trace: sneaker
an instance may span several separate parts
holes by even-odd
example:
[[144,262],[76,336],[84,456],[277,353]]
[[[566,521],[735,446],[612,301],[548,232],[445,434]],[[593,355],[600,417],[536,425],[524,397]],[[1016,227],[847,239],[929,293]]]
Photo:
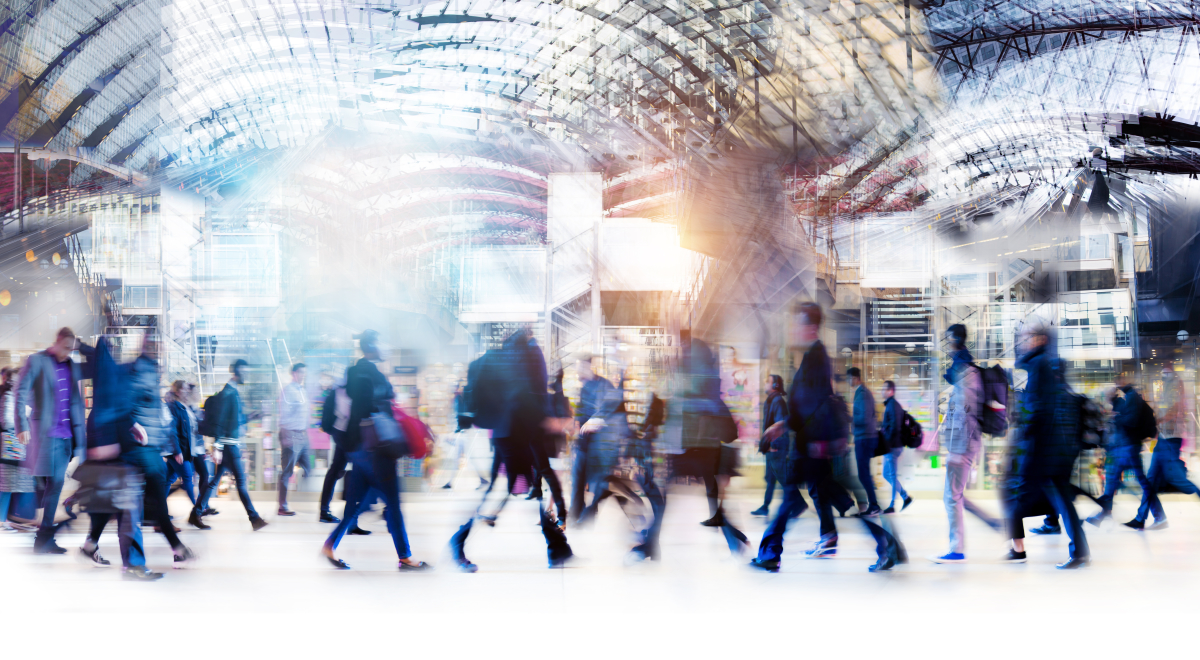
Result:
[[151,571],[143,566],[138,567],[130,567],[123,569],[122,578],[126,580],[141,581],[155,581],[162,578],[165,574]]
[[109,567],[111,562],[102,557],[99,552],[98,547],[94,547],[89,551],[86,546],[80,548],[79,551],[81,557],[98,567]]
[[1145,527],[1144,521],[1134,519],[1127,522],[1123,523],[1123,525],[1131,529],[1139,531],[1143,531]]
[[822,558],[835,556],[837,553],[837,537],[823,538],[817,541],[811,549],[805,551],[807,558]]
[[931,557],[930,560],[935,563],[941,564],[950,563],[966,563],[966,556],[962,553],[950,552],[943,555],[935,557]]
[[1057,526],[1052,526],[1044,524],[1036,528],[1030,530],[1031,533],[1039,535],[1060,535],[1062,532],[1061,527]]
[[448,482],[443,487],[442,485],[442,489],[452,489],[452,484]]
[[762,560],[755,558],[749,562],[750,567],[771,573],[775,573],[779,572],[780,563],[776,560]]
[[1027,556],[1026,552],[1018,552],[1010,548],[1008,552],[1002,561],[1008,563],[1027,563]]
[[60,546],[52,539],[41,543],[35,542],[34,549],[34,554],[65,554],[68,552]]
[[912,503],[914,499],[910,496],[905,495],[904,499],[903,504],[901,511],[906,510]]
[[277,511],[277,516],[295,516],[296,512],[285,507],[280,507]]
[[210,516],[219,515],[219,511],[215,509],[210,507],[206,507],[202,514],[204,516]]
[[180,569],[187,568],[196,559],[194,552],[189,548],[185,546],[181,546],[173,551],[173,565],[175,569]]
[[320,514],[319,518],[319,522],[326,523],[339,523],[340,519],[329,511],[325,511]]
[[755,516],[764,517],[769,515],[769,511],[768,507],[764,506],[751,512],[750,515]]
[[872,573],[889,571],[894,567],[896,562],[889,556],[885,554],[885,556],[878,558],[876,563],[870,566],[868,569]]
[[1076,558],[1071,558],[1069,561],[1056,565],[1056,568],[1062,570],[1072,570],[1082,568],[1090,565],[1090,557],[1078,557]]
[[1169,526],[1168,520],[1165,518],[1161,519],[1157,519],[1150,525],[1145,527],[1145,531],[1150,531],[1167,529]]
[[890,506],[888,508],[884,509],[882,513],[886,515],[888,515],[896,513],[894,507]]
[[1111,514],[1102,510],[1101,512],[1087,518],[1086,517],[1086,522],[1097,527],[1101,527],[1102,523],[1111,518]]
[[875,505],[876,506],[871,506],[864,511],[863,511],[855,516],[861,518],[866,517],[875,517],[880,516],[882,512],[879,506]]

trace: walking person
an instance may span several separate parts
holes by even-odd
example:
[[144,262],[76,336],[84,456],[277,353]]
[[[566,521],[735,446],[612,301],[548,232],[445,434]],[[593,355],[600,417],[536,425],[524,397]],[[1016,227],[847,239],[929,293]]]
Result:
[[345,534],[356,525],[358,517],[374,499],[370,494],[378,494],[385,502],[384,517],[399,559],[398,568],[401,572],[426,570],[432,567],[424,562],[412,559],[409,543],[400,506],[398,459],[382,450],[372,450],[364,446],[362,430],[363,422],[369,423],[372,415],[378,413],[393,416],[394,388],[375,363],[384,362],[384,352],[377,332],[368,329],[357,337],[363,357],[346,372],[346,392],[350,399],[350,410],[346,432],[341,440],[352,468],[347,472],[346,505],[342,518],[323,545],[322,553],[333,566],[345,570],[351,567],[336,556],[336,550]]
[[576,372],[581,384],[578,406],[574,412],[575,421],[578,429],[572,447],[571,498],[568,521],[577,521],[586,506],[585,493],[590,480],[588,465],[589,448],[594,431],[584,429],[588,422],[597,415],[605,401],[611,398],[614,388],[610,381],[594,373],[591,355],[578,357],[576,364]]
[[1152,434],[1156,434],[1153,411],[1137,391],[1127,374],[1119,373],[1116,378],[1116,386],[1109,396],[1113,409],[1110,438],[1106,451],[1105,489],[1103,494],[1098,500],[1102,508],[1100,512],[1088,518],[1087,522],[1098,527],[1107,519],[1112,517],[1114,495],[1123,483],[1125,472],[1132,471],[1142,490],[1142,498],[1135,518],[1124,525],[1137,530],[1144,529],[1144,523],[1150,510],[1154,509],[1156,519],[1165,519],[1154,486],[1143,472],[1141,454],[1143,442]]
[[[1162,371],[1164,390],[1164,412],[1159,424],[1159,436],[1153,450],[1149,469],[1146,475],[1158,494],[1171,491],[1193,495],[1200,494],[1200,488],[1187,478],[1187,468],[1181,457],[1183,438],[1187,428],[1187,405],[1182,383],[1172,370],[1165,367]],[[1155,519],[1153,523],[1143,527],[1146,531],[1165,529],[1170,525],[1160,503],[1157,507],[1152,507]]]
[[778,422],[786,420],[788,415],[787,396],[782,377],[773,374],[767,380],[767,392],[762,408],[761,426],[764,436],[760,441],[759,451],[765,456],[765,475],[766,487],[762,507],[751,512],[751,516],[768,516],[776,485],[778,483],[782,491],[794,490],[797,506],[789,514],[789,518],[798,518],[808,507],[796,483],[787,484],[787,448],[788,437],[783,435],[773,441],[766,441],[765,431]]
[[898,461],[905,448],[902,438],[902,427],[905,411],[895,397],[896,391],[894,382],[889,380],[884,383],[885,404],[881,428],[880,442],[885,442],[890,449],[883,457],[883,473],[885,480],[891,485],[891,496],[888,507],[882,512],[886,514],[894,514],[897,495],[901,498],[902,504],[901,511],[910,506],[913,500],[901,484],[898,473]]
[[455,455],[455,461],[450,474],[442,488],[448,490],[453,488],[453,481],[457,476],[462,464],[466,463],[469,468],[476,471],[479,481],[476,490],[486,488],[490,482],[478,469],[475,462],[474,451],[475,438],[472,430],[474,417],[471,411],[464,388],[460,385],[456,390],[453,401],[455,414],[453,422],[457,425],[453,440]]
[[26,447],[25,467],[30,468],[38,483],[42,516],[34,542],[34,552],[41,554],[62,554],[67,551],[56,544],[54,538],[57,528],[54,521],[65,479],[67,466],[73,458],[82,458],[86,448],[84,404],[78,381],[91,374],[84,374],[81,365],[71,360],[71,352],[78,350],[88,355],[92,350],[79,342],[71,329],[64,327],[57,332],[55,343],[46,349],[29,356],[21,372],[17,388],[15,421],[19,442]]
[[32,527],[10,523],[8,517],[14,493],[35,493],[35,485],[31,469],[24,465],[27,448],[18,438],[16,430],[16,395],[15,388],[18,372],[12,368],[6,367],[0,370],[0,452],[0,522],[0,528],[4,531],[32,531]]
[[194,383],[175,380],[165,398],[172,420],[173,427],[184,462],[180,465],[169,460],[168,466],[177,465],[183,470],[182,476],[190,499],[195,506],[198,495],[192,495],[191,481],[194,474],[197,482],[195,492],[201,495],[208,489],[208,473],[204,440],[198,431],[198,421],[195,406],[197,389]]
[[[772,442],[789,431],[795,434],[789,450],[790,465],[789,476],[790,483],[798,483],[801,473],[808,484],[820,522],[820,538],[805,555],[811,558],[833,557],[837,554],[838,536],[832,508],[847,509],[852,505],[852,498],[834,478],[833,458],[845,455],[850,421],[843,402],[834,396],[832,364],[823,344],[818,338],[823,316],[821,308],[813,303],[803,303],[797,308],[793,325],[793,344],[805,351],[788,394],[788,418],[769,427],[764,435]],[[763,534],[757,557],[751,561],[751,567],[776,573],[780,567],[787,521],[786,513],[794,504],[795,495],[785,490],[784,502]],[[885,518],[860,517],[862,522],[875,541],[877,560],[868,570],[872,572],[886,571],[907,560],[907,555],[895,534],[884,526]]]
[[534,478],[533,486],[527,499],[542,499],[542,482],[545,481],[550,489],[557,519],[565,524],[567,509],[560,480],[550,464],[550,459],[558,457],[560,440],[563,436],[565,425],[570,422],[572,416],[570,404],[563,390],[564,371],[559,370],[550,386],[551,392],[547,400],[547,407],[545,419],[546,430],[542,437],[533,441],[532,447]]
[[[215,402],[205,402],[205,424],[215,440],[214,446],[221,456],[219,463],[204,495],[199,498],[189,517],[189,524],[201,529],[211,528],[201,520],[202,512],[208,509],[209,500],[218,487],[223,473],[229,471],[234,478],[239,497],[254,531],[262,530],[267,524],[256,511],[248,493],[245,473],[241,458],[241,441],[248,418],[243,409],[238,387],[244,383],[248,361],[239,358],[230,365],[231,377],[222,390],[212,396],[219,397]],[[257,411],[253,416],[258,417]]]
[[278,516],[293,516],[297,514],[288,507],[287,496],[288,485],[295,468],[299,465],[307,478],[312,469],[311,453],[309,448],[308,429],[311,413],[307,393],[304,387],[307,369],[305,363],[296,363],[291,370],[291,381],[282,388],[278,401],[279,429],[279,437],[281,452],[281,467],[278,482]]
[[151,331],[143,336],[141,353],[127,368],[124,394],[130,405],[131,432],[134,442],[123,442],[120,455],[124,462],[142,471],[145,482],[145,515],[166,538],[172,550],[176,564],[181,567],[195,558],[192,551],[183,544],[170,517],[167,502],[167,471],[163,457],[180,465],[184,459],[179,449],[172,418],[160,394],[160,340],[156,332]]
[[[330,508],[336,482],[346,476],[348,461],[346,447],[346,440],[351,410],[351,401],[343,381],[330,387],[325,394],[320,424],[322,430],[330,436],[333,448],[332,458],[322,486],[319,505],[320,513],[318,518],[319,522],[336,524],[342,520],[331,512]],[[362,528],[355,522],[346,534],[353,535],[371,535],[370,531]],[[348,483],[343,485],[343,492],[348,495]],[[371,501],[378,499],[371,496]]]
[[[508,484],[497,509],[489,515],[483,512],[487,499],[486,495],[473,516],[455,532],[450,541],[452,557],[462,572],[476,572],[479,568],[465,556],[465,543],[476,519],[492,527],[511,495],[516,493],[520,480],[532,483],[533,468],[532,443],[544,441],[549,396],[547,391],[548,375],[543,355],[532,335],[532,329],[526,326],[513,333],[500,348],[484,355],[475,379],[468,382],[477,400],[474,425],[492,429],[495,450],[506,471]],[[561,527],[538,500],[539,523],[547,545],[547,559],[550,568],[561,568],[574,556]]]
[[879,440],[876,408],[874,396],[863,381],[861,371],[856,367],[851,367],[846,371],[853,389],[853,417],[854,449],[858,479],[865,493],[867,500],[867,509],[859,515],[866,516],[879,516],[882,512],[878,504],[875,486],[871,471],[871,461],[874,457]]
[[954,324],[947,329],[945,337],[950,346],[951,365],[943,377],[951,386],[946,416],[943,421],[942,435],[947,452],[944,503],[949,523],[949,552],[930,559],[935,563],[961,563],[966,561],[965,517],[964,510],[974,514],[995,530],[1002,530],[1001,523],[967,498],[965,492],[982,445],[982,431],[978,422],[983,395],[982,377],[965,345],[967,330],[963,324]]

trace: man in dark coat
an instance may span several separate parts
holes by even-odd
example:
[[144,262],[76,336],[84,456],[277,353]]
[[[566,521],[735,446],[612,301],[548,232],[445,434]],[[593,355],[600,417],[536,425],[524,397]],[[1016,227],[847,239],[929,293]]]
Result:
[[1054,350],[1049,331],[1045,326],[1038,324],[1023,331],[1025,352],[1014,365],[1028,374],[1026,387],[1018,403],[1017,445],[1018,465],[1014,479],[1015,502],[1010,522],[1013,545],[1005,561],[1016,563],[1025,562],[1023,519],[1040,503],[1043,495],[1067,525],[1070,559],[1056,566],[1060,569],[1077,569],[1090,564],[1090,552],[1082,525],[1073,503],[1074,489],[1069,480],[1080,449],[1078,419],[1062,410],[1070,398],[1066,395],[1063,367]]
[[38,480],[42,517],[34,542],[34,552],[45,554],[62,554],[67,551],[55,543],[54,536],[57,530],[54,521],[65,479],[67,465],[74,458],[82,458],[86,450],[86,414],[78,381],[91,376],[82,372],[83,367],[69,358],[77,348],[87,356],[88,347],[79,345],[73,331],[64,327],[58,331],[55,343],[45,350],[29,356],[22,369],[16,395],[16,429],[20,442],[28,446],[25,462]]
[[1132,471],[1142,490],[1142,499],[1136,517],[1125,525],[1135,529],[1142,529],[1149,510],[1154,509],[1156,518],[1164,518],[1155,488],[1143,471],[1141,457],[1142,444],[1147,438],[1137,437],[1141,414],[1152,414],[1126,374],[1121,373],[1116,376],[1116,388],[1110,396],[1114,414],[1108,443],[1104,494],[1099,499],[1102,508],[1100,512],[1088,518],[1087,522],[1097,526],[1112,515],[1113,497],[1122,484],[1127,471]]
[[905,412],[895,397],[895,383],[889,379],[884,385],[885,404],[881,427],[880,441],[885,442],[890,449],[884,456],[883,474],[885,479],[891,486],[891,497],[889,505],[882,513],[887,514],[895,513],[894,506],[897,494],[902,498],[901,512],[907,508],[913,501],[900,483],[898,472],[898,461],[905,448],[900,434]]
[[[790,518],[795,518],[802,514],[808,507],[799,491],[799,485],[795,483],[787,484],[787,442],[789,438],[785,435],[768,442],[764,437],[760,442],[759,451],[765,455],[765,475],[766,487],[763,504],[759,509],[751,512],[752,516],[767,516],[777,482],[784,491],[795,490],[793,496],[797,498],[798,507],[790,513]],[[767,394],[762,407],[762,417],[761,426],[763,433],[775,423],[786,420],[788,415],[787,400],[782,378],[777,375],[770,375],[767,384]]]

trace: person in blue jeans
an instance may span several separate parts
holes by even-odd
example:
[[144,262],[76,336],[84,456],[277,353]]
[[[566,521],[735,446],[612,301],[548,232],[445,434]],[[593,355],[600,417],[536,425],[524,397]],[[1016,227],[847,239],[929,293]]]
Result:
[[1149,510],[1153,507],[1159,519],[1161,508],[1154,486],[1144,473],[1141,460],[1141,449],[1144,438],[1135,437],[1138,433],[1139,418],[1144,408],[1143,399],[1130,382],[1126,373],[1117,374],[1116,388],[1110,396],[1114,414],[1107,453],[1104,494],[1098,500],[1102,508],[1100,512],[1088,518],[1087,522],[1099,527],[1104,520],[1112,517],[1113,497],[1122,484],[1126,471],[1132,471],[1142,490],[1142,497],[1136,517],[1125,525],[1135,529],[1142,529]]
[[905,412],[895,397],[895,383],[889,380],[884,383],[885,402],[880,441],[885,441],[892,449],[884,455],[883,472],[884,477],[891,487],[891,496],[888,507],[882,513],[886,514],[896,513],[894,506],[898,494],[902,501],[901,511],[907,508],[913,500],[904,489],[898,477],[898,461],[904,450],[901,435],[901,427]]
[[881,513],[871,472],[870,461],[874,457],[879,439],[878,434],[875,400],[873,395],[863,382],[861,370],[856,367],[852,367],[847,370],[847,375],[854,390],[853,397],[853,421],[854,449],[858,480],[865,494],[867,501],[867,509],[860,515],[869,516],[876,516]]
[[[750,514],[754,516],[768,516],[777,482],[784,492],[794,489],[798,508],[790,513],[789,519],[798,517],[809,507],[801,495],[797,484],[787,484],[787,465],[786,467],[788,437],[784,435],[771,442],[760,440],[759,451],[765,455],[765,475],[766,488],[762,506]],[[788,413],[786,394],[782,378],[774,374],[769,377],[767,384],[768,391],[763,404],[762,421],[761,427],[764,431],[777,422],[786,420]]]
[[351,567],[334,553],[344,535],[354,527],[359,515],[379,496],[385,501],[384,517],[399,558],[398,570],[403,571],[419,571],[431,568],[426,562],[413,560],[400,507],[397,463],[398,459],[380,450],[368,451],[363,442],[360,423],[377,413],[392,415],[392,402],[395,397],[394,388],[375,364],[384,360],[376,331],[366,330],[358,337],[363,357],[346,373],[346,392],[351,402],[347,430],[342,442],[352,469],[347,473],[345,486],[346,506],[342,519],[323,545],[322,553],[334,567],[345,570]]

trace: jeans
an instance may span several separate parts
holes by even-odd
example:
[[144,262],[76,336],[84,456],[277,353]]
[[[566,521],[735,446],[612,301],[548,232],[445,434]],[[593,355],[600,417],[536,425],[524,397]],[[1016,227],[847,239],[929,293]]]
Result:
[[35,540],[35,545],[46,543],[53,539],[56,529],[54,522],[66,475],[66,469],[71,459],[72,451],[72,440],[63,438],[50,438],[48,444],[51,476],[37,477],[38,489],[41,493],[40,505],[43,512]]
[[123,461],[137,468],[142,472],[145,481],[144,518],[155,522],[173,549],[183,546],[170,519],[167,504],[167,470],[159,451],[149,447],[140,447],[122,453],[121,457]]
[[383,499],[385,504],[384,516],[399,558],[404,559],[411,556],[409,544],[400,507],[397,462],[393,459],[387,459],[372,452],[362,450],[348,453],[347,457],[353,468],[346,473],[346,505],[342,519],[326,541],[326,546],[336,550],[344,536],[356,523],[358,517],[374,501],[374,497],[368,497],[373,491]]
[[873,457],[878,441],[878,437],[855,438],[855,455],[858,478],[866,494],[867,501],[869,508],[878,508],[878,504],[874,482],[871,472],[870,462]]
[[166,475],[168,486],[173,483],[176,478],[180,479],[182,486],[190,501],[194,505],[196,502],[196,496],[193,481],[193,466],[191,462],[185,461],[182,463],[177,463],[173,457],[167,457],[165,461]]
[[908,494],[902,486],[898,477],[898,460],[903,451],[903,447],[892,449],[894,450],[883,456],[883,475],[885,479],[891,486],[891,497],[888,508],[893,508],[898,494],[902,501],[908,499]]
[[1188,480],[1186,467],[1179,458],[1178,439],[1164,439],[1160,438],[1158,442],[1162,443],[1173,442],[1176,446],[1172,455],[1164,455],[1158,448],[1152,456],[1150,468],[1147,477],[1156,488],[1170,487],[1183,494],[1200,494],[1200,488]]
[[311,455],[309,449],[306,431],[281,430],[281,468],[278,480],[278,501],[280,509],[285,509],[287,505],[287,494],[288,484],[295,468],[298,464],[303,470],[306,477],[310,474],[312,467]]
[[1115,447],[1108,451],[1104,494],[1099,499],[1104,512],[1111,515],[1113,506],[1113,497],[1122,484],[1125,472],[1129,470],[1133,472],[1142,489],[1142,499],[1135,519],[1141,521],[1145,520],[1149,511],[1153,508],[1155,519],[1163,518],[1164,514],[1155,489],[1143,471],[1141,460],[1140,445]]
[[225,471],[230,471],[234,478],[238,494],[248,516],[252,520],[259,518],[259,516],[254,508],[246,486],[246,478],[241,459],[240,445],[230,443],[222,445],[222,458],[203,496],[196,506],[197,513],[201,513],[208,508],[209,500],[218,487],[222,476]]
[[575,440],[573,450],[573,459],[571,473],[571,500],[568,518],[572,521],[578,520],[585,507],[585,492],[587,484],[587,451],[590,434],[579,434]]
[[196,491],[197,498],[202,497],[209,485],[209,472],[206,457],[202,454],[191,458],[191,464],[197,478]]
[[944,501],[949,523],[950,552],[965,553],[965,522],[964,509],[981,519],[986,524],[994,529],[1001,529],[1001,523],[987,512],[970,501],[964,494],[973,464],[973,458],[967,455],[950,453],[947,459]]
[[654,480],[654,471],[653,460],[650,456],[640,460],[642,469],[638,475],[637,480],[650,505],[653,518],[649,527],[642,533],[641,542],[635,549],[651,559],[659,559],[659,541],[666,501],[665,493]]
[[340,443],[342,436],[341,432],[335,432],[334,439],[334,448],[328,469],[324,479],[320,499],[320,513],[329,512],[335,483],[346,475],[347,455]]
[[7,524],[9,510],[12,497],[12,492],[0,492],[0,526]]

